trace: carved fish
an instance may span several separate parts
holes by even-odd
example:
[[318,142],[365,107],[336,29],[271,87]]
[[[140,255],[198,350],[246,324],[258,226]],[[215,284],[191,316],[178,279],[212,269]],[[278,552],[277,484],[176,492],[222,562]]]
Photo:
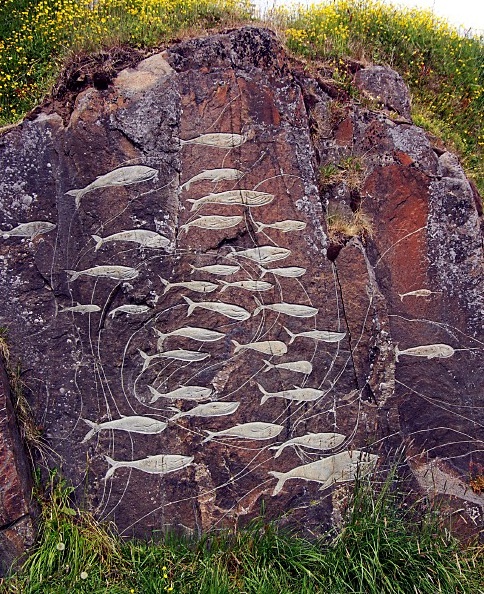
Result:
[[67,195],[75,197],[75,207],[78,208],[81,200],[84,195],[96,189],[117,186],[125,186],[157,179],[158,175],[158,171],[149,167],[143,166],[129,166],[116,169],[103,175],[98,177],[84,188],[80,189],[74,189],[66,192]]
[[234,133],[210,133],[208,134],[203,134],[195,138],[187,140],[180,139],[181,144],[197,144],[210,146],[227,149],[234,148],[240,146],[248,140],[249,136],[247,133],[242,135]]
[[252,248],[240,251],[234,251],[228,254],[228,257],[240,257],[247,258],[259,264],[263,264],[287,258],[291,253],[291,251],[285,248],[270,246],[259,246],[261,247]]
[[398,350],[398,346],[395,347],[395,357],[398,363],[400,355],[405,355],[421,357],[425,357],[429,359],[436,358],[447,358],[454,355],[455,351],[452,347],[446,344],[434,344],[430,345],[423,345],[402,350]]
[[311,362],[303,360],[276,364],[273,364],[267,360],[263,360],[267,367],[262,370],[265,373],[273,369],[282,369],[308,375],[312,373],[312,366]]
[[128,304],[117,307],[108,314],[112,319],[119,313],[124,313],[128,315],[137,315],[146,313],[150,311],[150,307],[143,305]]
[[289,344],[292,344],[296,338],[301,337],[310,338],[317,341],[322,341],[331,343],[340,341],[346,336],[346,332],[336,332],[315,330],[302,332],[297,334],[293,333],[284,326],[284,330],[289,334],[290,338]]
[[268,449],[276,450],[275,458],[279,457],[282,452],[286,447],[295,446],[318,450],[326,450],[333,449],[340,445],[345,439],[344,435],[336,433],[309,433],[303,436],[296,437],[287,441],[279,446],[273,446]]
[[92,235],[92,237],[96,243],[95,251],[98,251],[102,245],[111,242],[127,242],[136,243],[145,248],[166,248],[170,246],[170,240],[164,236],[156,232],[142,229],[133,229],[135,230],[122,231],[104,238],[97,235]]
[[99,432],[103,430],[119,430],[136,433],[147,434],[156,434],[160,433],[166,429],[167,423],[153,418],[140,416],[122,416],[120,419],[108,421],[103,423],[96,423],[87,419],[82,419],[91,429],[84,438],[81,443],[85,443]]
[[210,354],[197,351],[192,351],[180,349],[162,352],[154,355],[148,355],[138,348],[138,350],[143,360],[143,364],[142,373],[149,366],[154,359],[168,358],[190,362],[201,361],[211,356]]
[[94,304],[89,304],[85,305],[79,304],[75,306],[66,307],[62,307],[59,311],[61,313],[69,312],[85,314],[86,313],[94,313],[100,311],[101,309],[100,307]]
[[204,272],[211,274],[223,276],[228,276],[234,274],[240,270],[240,266],[234,265],[236,266],[226,265],[212,265],[197,267],[190,265],[191,269],[190,275],[195,271],[199,271]]
[[402,302],[403,302],[404,297],[412,296],[419,297],[427,297],[433,294],[438,293],[427,289],[419,289],[417,290],[411,291],[403,294],[399,294],[399,296]]
[[12,229],[7,231],[0,231],[3,239],[7,239],[11,237],[27,237],[32,240],[39,235],[47,233],[56,228],[56,225],[52,223],[44,221],[35,221],[31,222],[23,223]]
[[277,436],[285,428],[281,425],[262,422],[251,422],[249,423],[241,424],[218,432],[206,431],[208,435],[201,443],[205,443],[216,437],[221,437],[236,438],[258,440],[263,440],[270,439]]
[[244,174],[239,169],[226,168],[221,169],[213,169],[205,170],[191,178],[180,186],[181,190],[185,189],[188,190],[192,184],[201,181],[211,181],[214,183],[221,181],[225,181],[240,180]]
[[198,307],[204,309],[218,313],[235,320],[243,321],[249,318],[251,314],[242,307],[222,302],[194,302],[187,297],[183,296],[183,298],[189,306],[187,315],[190,316],[194,309]]
[[238,408],[241,402],[213,402],[199,405],[187,411],[183,412],[174,407],[168,407],[172,410],[178,413],[169,419],[171,422],[186,416],[207,417],[215,417],[229,415],[234,413]]
[[109,278],[115,280],[131,280],[137,277],[139,273],[136,269],[124,266],[97,266],[82,271],[66,270],[64,271],[70,275],[69,282],[72,282],[82,275],[93,276],[91,277]]
[[182,287],[187,289],[193,291],[201,293],[208,293],[212,292],[218,288],[218,285],[210,282],[204,281],[186,281],[182,282],[172,283],[158,275],[161,281],[165,286],[163,294],[167,293],[170,289],[178,287]]
[[358,475],[367,474],[372,471],[378,459],[376,455],[355,450],[351,452],[344,452],[301,466],[295,468],[285,473],[271,471],[268,473],[276,478],[278,482],[272,494],[274,496],[278,494],[283,488],[286,481],[290,479],[300,479],[322,483],[320,490],[325,489],[335,483],[352,480]]
[[182,386],[168,393],[161,393],[152,386],[148,386],[149,389],[153,397],[150,402],[150,404],[155,402],[160,398],[190,400],[198,402],[209,399],[212,393],[212,389],[200,386]]
[[196,211],[206,204],[231,205],[237,205],[249,207],[257,207],[266,205],[273,201],[274,195],[268,193],[245,189],[238,189],[217,193],[213,193],[198,199],[187,199],[187,202],[192,203],[191,211]]
[[271,273],[277,276],[285,277],[290,278],[296,278],[301,276],[305,274],[306,270],[305,268],[297,267],[287,267],[279,268],[267,269],[261,266],[260,265],[261,275],[262,279],[267,273]]
[[236,226],[243,220],[243,216],[221,216],[212,215],[208,216],[201,216],[197,219],[189,222],[181,226],[180,229],[188,233],[189,228],[196,227],[204,229],[217,230],[229,228]]
[[179,336],[189,338],[203,342],[213,342],[221,339],[226,335],[223,333],[199,327],[183,327],[167,333],[163,333],[156,329],[154,331],[158,337],[157,348],[160,352],[163,347],[163,343],[165,339],[171,336]]
[[160,455],[149,456],[143,459],[130,461],[116,461],[108,456],[104,456],[110,467],[106,474],[104,480],[106,480],[113,475],[116,469],[126,467],[140,470],[146,473],[164,475],[179,470],[188,466],[193,462],[194,456],[171,455],[159,454]]
[[239,281],[230,283],[226,281],[221,280],[220,282],[224,285],[220,292],[223,292],[232,287],[236,288],[240,288],[252,291],[256,291],[260,292],[269,290],[273,288],[273,285],[270,283],[258,280],[251,280]]
[[281,341],[266,341],[254,342],[246,344],[241,344],[235,340],[230,341],[236,346],[234,353],[235,354],[242,350],[254,350],[269,355],[280,356],[287,353],[287,347],[285,343]]
[[285,233],[292,231],[299,231],[305,229],[306,223],[302,221],[290,220],[284,220],[269,224],[265,224],[260,222],[254,222],[256,229],[257,234],[262,231],[266,228],[279,230]]
[[275,304],[263,305],[259,303],[258,307],[254,310],[253,315],[255,316],[263,310],[266,309],[294,317],[299,317],[304,318],[316,316],[318,312],[318,309],[313,307],[297,304],[290,304],[283,302]]
[[261,406],[270,398],[281,398],[298,402],[307,402],[314,401],[324,395],[324,392],[320,390],[312,388],[303,388],[296,386],[291,390],[287,390],[271,393],[267,392],[261,385],[257,383],[258,388],[264,395],[261,400]]

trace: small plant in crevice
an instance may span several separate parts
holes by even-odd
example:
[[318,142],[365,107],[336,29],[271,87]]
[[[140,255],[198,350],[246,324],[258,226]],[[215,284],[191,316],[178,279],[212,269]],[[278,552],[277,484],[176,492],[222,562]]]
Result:
[[351,155],[336,163],[329,163],[320,167],[319,174],[319,180],[322,187],[344,183],[347,189],[351,192],[356,192],[360,190],[363,184],[366,173],[363,157],[359,156]]

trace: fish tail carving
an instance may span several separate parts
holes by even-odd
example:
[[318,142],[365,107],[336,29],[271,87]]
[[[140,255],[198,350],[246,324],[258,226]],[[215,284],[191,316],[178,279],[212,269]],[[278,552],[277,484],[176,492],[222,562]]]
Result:
[[197,203],[197,200],[193,199],[187,199],[187,202],[192,203],[192,206],[190,210],[192,212],[198,210],[199,206]]
[[164,294],[170,289],[172,285],[169,282],[169,281],[163,278],[159,275],[158,276],[159,278],[162,283],[165,287],[163,294]]
[[104,456],[106,460],[111,467],[108,470],[104,478],[104,480],[106,480],[112,476],[117,468],[122,465],[118,462],[106,455]]
[[399,362],[400,349],[399,351],[398,346],[397,344],[395,347],[395,361],[398,362]]
[[180,231],[184,231],[186,235],[188,232],[189,228],[189,224],[185,224],[180,227]]
[[230,285],[230,283],[226,281],[220,279],[219,282],[223,284],[224,285],[220,291],[221,293],[225,291]]
[[158,351],[162,350],[164,341],[168,336],[168,334],[165,334],[155,328],[153,328],[155,334],[158,338],[157,345],[157,349]]
[[276,485],[272,494],[272,496],[279,494],[283,487],[286,479],[286,474],[284,473],[273,471],[269,471],[268,474],[274,477],[279,481]]
[[176,413],[174,416],[167,420],[170,421],[174,421],[178,419],[183,416],[183,412],[179,409],[177,407],[169,406],[168,409],[169,410]]
[[401,300],[402,303],[403,301],[403,297],[404,299],[405,294],[398,294]]
[[259,389],[263,394],[263,396],[260,403],[262,406],[270,397],[270,395],[258,382],[257,385]]
[[256,298],[254,296],[254,300],[256,301],[257,306],[253,313],[253,316],[255,316],[259,314],[264,308],[264,307],[260,301]]
[[265,227],[266,225],[262,224],[264,223],[254,221],[254,223],[256,227],[256,233],[258,233],[262,231]]
[[259,269],[261,270],[261,278],[263,278],[268,271],[268,270],[264,268],[265,267],[259,265]]
[[100,236],[96,235],[92,235],[92,237],[96,243],[95,247],[95,251],[98,251],[99,249],[103,244],[103,240]]
[[235,354],[240,351],[243,345],[242,345],[237,341],[233,339],[230,341],[235,345],[234,354]]
[[183,298],[189,306],[187,314],[187,317],[191,315],[196,307],[197,307],[197,303],[193,302],[192,300],[185,296],[183,296]]
[[191,264],[189,265],[191,269],[190,274],[193,274],[195,272],[196,268],[194,265]]
[[207,432],[207,437],[204,438],[201,443],[205,443],[211,440],[216,434],[216,433],[211,431],[205,430],[206,434]]
[[292,344],[294,341],[296,337],[296,335],[290,331],[287,327],[283,327],[283,328],[287,333],[290,337],[289,344]]
[[76,271],[72,270],[67,270],[66,268],[65,272],[71,277],[67,280],[70,282],[72,282],[76,280],[80,275],[80,273]]
[[98,433],[100,429],[98,424],[94,422],[87,419],[82,419],[91,429],[86,435],[82,441],[81,443],[85,443],[86,442],[90,439],[97,433]]
[[264,362],[266,366],[262,371],[264,373],[268,372],[269,370],[274,368],[275,366],[267,360],[263,359],[263,363]]
[[157,401],[160,397],[160,393],[151,386],[148,386],[148,388],[153,396],[149,403],[151,404]]

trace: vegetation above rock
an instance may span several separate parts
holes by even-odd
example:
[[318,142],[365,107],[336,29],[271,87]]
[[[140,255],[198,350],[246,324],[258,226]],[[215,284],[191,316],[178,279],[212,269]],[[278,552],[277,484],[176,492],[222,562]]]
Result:
[[[480,189],[484,190],[484,126],[482,118],[484,103],[484,45],[482,37],[463,35],[443,20],[424,10],[406,10],[372,1],[339,0],[303,9],[280,9],[266,14],[262,23],[279,31],[287,39],[287,47],[322,68],[322,62],[333,78],[350,87],[351,73],[348,68],[348,59],[389,65],[401,73],[413,94],[413,120],[443,139],[451,149],[459,153],[469,174],[475,179]],[[101,53],[101,60],[105,65],[98,76],[101,87],[117,69],[126,64],[126,50],[120,60],[119,48],[125,46],[150,51],[181,35],[192,35],[213,27],[233,26],[239,23],[259,22],[248,0],[5,0],[0,7],[0,125],[15,122],[38,103],[54,84],[59,73],[66,64],[78,64],[80,53]],[[81,88],[86,77],[82,68],[77,68],[74,82]]]

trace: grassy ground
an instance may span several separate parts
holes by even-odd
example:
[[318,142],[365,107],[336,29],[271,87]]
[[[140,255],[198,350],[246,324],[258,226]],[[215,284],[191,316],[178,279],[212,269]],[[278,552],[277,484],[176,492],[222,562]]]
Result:
[[406,507],[390,479],[376,492],[368,481],[359,481],[347,501],[342,530],[337,534],[329,534],[318,542],[311,542],[279,530],[274,525],[256,521],[242,531],[209,534],[198,540],[169,536],[161,543],[122,542],[108,526],[98,524],[90,514],[73,508],[69,497],[71,490],[53,477],[49,493],[41,500],[42,513],[38,545],[19,573],[0,582],[0,594],[63,594],[67,593],[154,594],[169,592],[184,594],[478,594],[484,592],[483,551],[476,548],[461,551],[458,544],[442,526],[439,514],[427,510],[422,516],[414,506]]

